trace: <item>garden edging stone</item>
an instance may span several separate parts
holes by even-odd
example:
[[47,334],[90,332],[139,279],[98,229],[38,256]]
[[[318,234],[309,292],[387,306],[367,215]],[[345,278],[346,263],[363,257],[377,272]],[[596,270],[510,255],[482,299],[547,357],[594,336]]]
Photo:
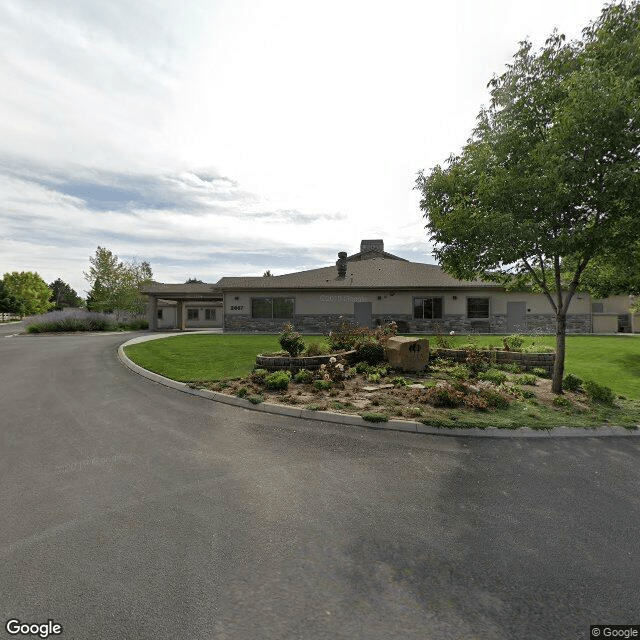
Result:
[[[305,409],[282,405],[267,403],[253,404],[249,401],[239,397],[191,387],[184,383],[164,377],[141,367],[128,358],[124,351],[124,347],[142,342],[176,336],[181,334],[171,333],[155,334],[139,336],[122,343],[118,348],[117,356],[120,362],[133,373],[169,388],[194,396],[254,411],[344,425],[365,427],[370,429],[399,431],[442,436],[522,438],[585,437],[622,436],[627,437],[640,436],[640,430],[631,431],[623,427],[606,425],[594,428],[558,427],[551,429],[532,429],[528,427],[520,427],[516,429],[502,429],[491,427],[487,429],[473,428],[443,428],[435,427],[418,422],[391,419],[387,422],[373,423],[365,420],[360,416]],[[204,330],[190,332],[204,334],[218,332]]]

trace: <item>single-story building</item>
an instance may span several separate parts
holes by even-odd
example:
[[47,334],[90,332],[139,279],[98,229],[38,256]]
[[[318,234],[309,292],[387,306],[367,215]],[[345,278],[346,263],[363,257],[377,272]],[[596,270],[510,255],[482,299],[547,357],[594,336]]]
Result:
[[[166,284],[154,283],[143,288],[142,292],[149,295],[150,330],[171,328],[222,327],[225,332],[260,332],[277,333],[287,321],[303,333],[326,333],[344,320],[369,327],[392,321],[397,322],[401,332],[419,333],[423,332],[496,333],[528,332],[555,333],[555,316],[544,294],[509,292],[497,284],[480,280],[464,281],[453,278],[436,265],[413,262],[386,252],[382,240],[362,240],[359,252],[349,256],[340,251],[336,265],[277,276],[249,277],[224,277],[215,284],[198,283]],[[567,319],[567,332],[572,333],[593,333],[640,332],[640,316],[629,312],[629,296],[614,296],[602,300],[593,298],[587,293],[577,293],[572,300]]]

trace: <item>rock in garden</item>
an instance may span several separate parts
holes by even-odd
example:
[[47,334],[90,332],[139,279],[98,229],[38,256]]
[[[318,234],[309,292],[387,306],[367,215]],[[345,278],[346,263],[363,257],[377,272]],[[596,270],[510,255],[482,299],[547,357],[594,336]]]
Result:
[[429,341],[424,338],[392,337],[388,339],[385,350],[387,358],[391,367],[398,370],[416,372],[424,370],[428,364],[429,356]]

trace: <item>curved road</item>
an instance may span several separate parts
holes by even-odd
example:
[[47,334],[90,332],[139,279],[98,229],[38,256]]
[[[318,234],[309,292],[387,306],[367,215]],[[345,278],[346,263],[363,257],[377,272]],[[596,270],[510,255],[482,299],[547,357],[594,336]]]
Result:
[[2,468],[0,538],[0,637],[11,637],[3,627],[8,618],[39,624],[51,619],[63,626],[62,640],[256,639],[575,639],[589,637],[589,623],[640,624],[640,499],[640,438],[483,439],[439,437],[339,426],[253,412],[169,390],[132,374],[117,362],[116,347],[132,335],[11,336],[17,325],[1,325],[0,330],[0,463]]

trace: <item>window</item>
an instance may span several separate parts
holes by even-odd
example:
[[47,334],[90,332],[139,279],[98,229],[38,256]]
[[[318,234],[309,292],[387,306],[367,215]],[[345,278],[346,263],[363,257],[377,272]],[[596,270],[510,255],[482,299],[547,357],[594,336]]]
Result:
[[163,309],[158,309],[157,312],[157,319],[162,320],[163,318]]
[[252,318],[292,318],[294,309],[294,298],[252,298]]
[[467,298],[467,317],[471,319],[476,318],[485,319],[489,319],[489,298],[474,298]]
[[208,308],[206,309],[205,310],[205,320],[215,320],[216,318],[216,310],[214,309]]
[[199,318],[199,309],[187,309],[187,320],[198,320]]
[[413,315],[414,319],[442,319],[442,303],[443,299],[440,297],[433,297],[431,298],[414,298],[414,310]]
[[601,302],[599,303],[592,303],[592,313],[603,313],[603,303]]

